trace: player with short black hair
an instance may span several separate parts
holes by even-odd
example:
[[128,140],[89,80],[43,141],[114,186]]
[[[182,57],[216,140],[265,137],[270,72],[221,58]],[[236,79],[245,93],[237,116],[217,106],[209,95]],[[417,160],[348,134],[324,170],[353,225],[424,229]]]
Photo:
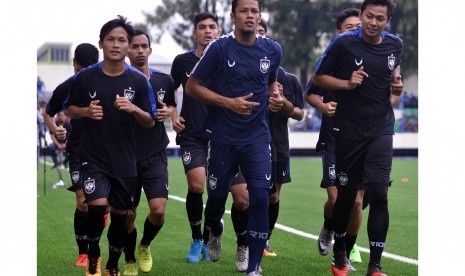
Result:
[[204,126],[205,134],[209,136],[209,157],[207,166],[208,178],[208,197],[205,211],[206,225],[211,228],[208,244],[211,261],[220,260],[222,250],[221,237],[224,229],[220,221],[224,213],[226,201],[231,183],[240,168],[248,185],[250,218],[247,228],[247,238],[249,249],[247,275],[259,275],[259,267],[268,234],[268,192],[271,182],[270,135],[268,117],[268,109],[275,113],[283,108],[283,98],[278,91],[276,79],[282,53],[280,45],[274,41],[256,36],[255,30],[261,18],[260,2],[253,0],[233,0],[232,5],[231,20],[235,26],[235,30],[213,41],[205,50],[200,60],[194,68],[186,84],[187,94],[208,103],[208,114]]
[[336,169],[338,193],[333,212],[335,243],[333,249],[334,254],[332,268],[333,275],[347,275],[345,243],[345,237],[352,209],[358,190],[365,190],[370,204],[368,220],[368,233],[370,244],[370,259],[367,276],[384,276],[380,266],[381,256],[384,249],[389,223],[388,200],[388,190],[392,166],[394,123],[394,116],[391,104],[391,94],[399,96],[403,88],[400,75],[400,66],[403,48],[403,43],[398,37],[383,30],[389,22],[394,8],[393,0],[365,0],[361,7],[361,15],[362,27],[358,30],[346,32],[335,37],[326,50],[321,61],[317,65],[311,81],[318,87],[335,90],[338,105],[335,116],[336,146]]
[[168,145],[169,141],[164,122],[169,117],[176,106],[174,96],[174,85],[171,76],[149,67],[148,59],[152,52],[150,37],[147,33],[136,29],[129,48],[128,56],[132,65],[148,78],[157,99],[157,120],[152,128],[148,129],[136,126],[137,164],[137,181],[136,192],[133,203],[133,208],[128,213],[128,238],[124,247],[125,259],[125,266],[124,275],[138,275],[138,270],[134,253],[137,239],[137,230],[135,225],[136,213],[143,189],[148,202],[150,212],[145,220],[143,235],[138,247],[139,259],[138,263],[141,270],[147,273],[151,271],[153,262],[150,250],[150,244],[155,238],[165,223],[165,212],[168,195],[168,162],[165,150]]
[[89,244],[89,260],[86,269],[86,275],[100,275],[101,258],[99,242],[104,226],[103,218],[107,205],[111,206],[111,221],[108,231],[109,256],[104,275],[119,275],[118,261],[123,250],[128,231],[127,212],[132,208],[137,174],[136,167],[136,143],[135,138],[136,124],[149,128],[153,126],[156,117],[155,102],[152,89],[147,79],[136,69],[125,63],[125,58],[128,54],[129,44],[134,34],[134,30],[125,17],[119,16],[116,19],[109,21],[102,26],[100,33],[99,47],[103,50],[104,57],[102,61],[83,70],[76,76],[65,104],[68,114],[74,119],[82,119],[84,131],[82,132],[80,152],[81,162],[81,173],[86,201],[88,205],[87,228],[87,233]]

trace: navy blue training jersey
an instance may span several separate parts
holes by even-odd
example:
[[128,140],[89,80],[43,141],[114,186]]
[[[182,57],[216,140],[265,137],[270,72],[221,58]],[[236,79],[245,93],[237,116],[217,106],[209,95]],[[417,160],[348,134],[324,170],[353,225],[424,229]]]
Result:
[[371,138],[394,133],[394,116],[390,100],[390,87],[393,69],[401,63],[403,43],[399,38],[392,34],[386,32],[382,32],[382,43],[375,45],[365,42],[362,37],[363,29],[346,32],[335,37],[326,50],[321,61],[316,67],[316,74],[321,75],[330,74],[339,79],[349,80],[353,71],[357,70],[362,66],[369,77],[365,77],[361,85],[352,90],[335,90],[337,106],[335,116],[335,125],[336,135],[346,138],[354,139]]
[[103,120],[94,120],[87,117],[81,119],[83,123],[83,131],[80,148],[81,162],[91,162],[110,176],[119,177],[136,177],[136,156],[135,127],[137,123],[133,115],[115,108],[114,103],[117,95],[126,97],[141,109],[150,113],[152,117],[156,119],[156,107],[152,89],[147,79],[141,72],[127,64],[124,72],[117,76],[108,76],[102,70],[102,62],[81,70],[77,75],[71,88],[69,96],[65,104],[66,108],[72,105],[82,107],[89,106],[91,101],[98,100],[103,109]]
[[185,85],[190,74],[195,65],[200,59],[195,54],[195,48],[185,53],[176,56],[173,62],[171,70],[171,76],[174,81],[174,86],[176,90],[182,83],[183,91],[183,97],[180,115],[185,121],[185,129],[182,131],[193,136],[201,136],[203,129],[203,124],[207,115],[207,108],[206,104],[190,96],[185,93]]
[[[156,154],[165,149],[169,143],[169,140],[164,123],[156,121],[154,126],[150,129],[144,128],[136,124],[136,134],[137,156],[137,161],[142,161]],[[149,81],[151,85],[157,101],[157,108],[160,108],[159,100],[170,106],[176,106],[174,95],[174,88],[173,81],[170,75],[164,73],[150,68],[150,77]]]
[[[68,96],[71,87],[75,77],[75,74],[56,87],[46,107],[46,113],[53,118],[56,114],[64,109],[64,103]],[[70,120],[71,130],[67,134],[67,150],[71,148],[79,145],[82,131],[82,125],[81,120],[72,119]]]
[[226,144],[243,145],[264,142],[270,143],[270,135],[268,117],[268,84],[276,81],[278,70],[282,55],[281,46],[276,42],[267,38],[257,37],[255,45],[247,46],[237,43],[233,31],[211,42],[204,51],[202,57],[193,70],[191,74],[205,83],[209,89],[225,97],[233,98],[247,95],[253,93],[252,97],[247,100],[261,104],[254,108],[250,116],[239,115],[230,110],[208,104],[208,114],[205,123],[205,130],[209,135],[209,139]]
[[[290,155],[289,150],[289,141],[288,118],[283,115],[279,112],[270,112],[270,128],[272,140],[273,155],[273,160],[275,161],[281,158],[289,158]],[[283,91],[284,97],[296,107],[303,108],[303,98],[301,86],[296,76],[285,72],[281,66],[278,72],[277,81],[283,85]]]

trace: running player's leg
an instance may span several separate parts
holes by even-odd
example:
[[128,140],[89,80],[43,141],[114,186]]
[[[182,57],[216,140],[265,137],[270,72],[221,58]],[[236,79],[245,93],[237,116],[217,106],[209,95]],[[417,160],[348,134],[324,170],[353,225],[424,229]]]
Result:
[[231,217],[233,225],[234,230],[236,234],[237,249],[236,250],[236,260],[235,264],[237,270],[243,272],[247,270],[248,262],[248,258],[247,231],[247,227],[249,216],[249,201],[247,188],[247,184],[245,183],[245,179],[240,170],[235,177],[231,185],[230,191],[233,199],[231,210]]
[[202,236],[202,232],[203,195],[206,177],[206,154],[207,142],[187,135],[178,135],[178,140],[181,147],[181,154],[188,185],[188,192],[186,198],[186,209],[187,215],[191,229],[192,242],[187,257],[187,261],[190,263],[197,263],[200,261],[202,251],[204,251],[204,259],[209,259],[208,251],[206,246],[208,239],[208,231],[204,231]]
[[150,211],[144,223],[144,230],[139,247],[139,266],[143,272],[150,272],[152,267],[152,258],[150,250],[150,245],[157,235],[163,226],[165,221],[165,212],[168,195],[168,180],[167,159],[165,151],[163,150],[147,160],[147,169],[144,174],[143,182],[143,186],[147,199]]
[[363,182],[367,190],[370,207],[367,224],[370,247],[370,259],[368,267],[368,276],[372,272],[381,271],[381,255],[384,250],[387,233],[389,226],[388,195],[388,188],[390,184],[390,175],[392,167],[393,145],[393,138],[391,134],[374,139],[369,145],[365,161],[365,168]]

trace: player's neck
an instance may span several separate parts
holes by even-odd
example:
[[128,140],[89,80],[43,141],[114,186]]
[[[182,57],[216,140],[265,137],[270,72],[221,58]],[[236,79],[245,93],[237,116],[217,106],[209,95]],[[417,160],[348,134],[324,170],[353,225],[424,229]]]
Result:
[[238,43],[246,46],[250,46],[255,44],[257,39],[256,36],[255,32],[243,32],[239,30],[235,29],[234,32],[235,38]]
[[197,48],[195,52],[195,57],[196,55],[199,59],[200,58],[205,48],[205,46],[199,44],[198,43]]
[[122,61],[116,61],[118,62],[108,60],[104,60],[102,64],[102,71],[106,74],[110,76],[117,76],[122,74],[125,70],[125,64],[124,60]]
[[148,80],[150,77],[150,73],[148,64],[145,64],[141,66],[137,66],[130,64],[144,74],[147,78]]

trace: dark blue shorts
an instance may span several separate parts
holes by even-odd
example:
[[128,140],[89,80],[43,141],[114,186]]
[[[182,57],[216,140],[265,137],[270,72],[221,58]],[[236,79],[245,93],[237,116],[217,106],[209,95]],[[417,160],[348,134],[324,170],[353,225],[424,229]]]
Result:
[[358,189],[365,190],[370,183],[380,183],[390,185],[390,176],[392,167],[393,149],[393,139],[392,135],[386,135],[380,137],[361,140],[357,140],[337,138],[336,143],[336,157],[337,179],[337,185],[356,185]]
[[272,162],[272,185],[270,188],[270,194],[275,193],[276,191],[276,185],[274,184],[282,184],[289,183],[291,182],[290,169],[290,161],[288,158],[286,159],[281,158],[280,160]]
[[249,145],[228,145],[212,141],[209,142],[209,156],[207,160],[207,187],[209,196],[220,197],[227,197],[229,190],[235,176],[238,172],[239,166],[245,178],[248,188],[262,187],[268,189],[271,184],[271,153],[269,143],[257,143]]
[[168,178],[167,159],[165,150],[163,150],[158,153],[144,160],[137,163],[137,181],[136,188],[133,205],[136,207],[138,206],[140,201],[142,189],[143,188],[145,194],[148,201],[154,198],[168,198]]
[[109,205],[117,209],[124,210],[132,209],[133,205],[133,200],[135,192],[136,182],[136,177],[116,177],[110,176],[101,170],[97,166],[90,163],[81,166],[81,172],[82,182],[86,203],[101,198],[107,198]]
[[322,170],[323,168],[322,176],[322,180],[320,186],[322,188],[326,188],[337,185],[336,184],[336,174],[335,155],[334,148],[330,149],[331,150],[323,149],[321,150],[322,156]]
[[182,133],[177,135],[176,141],[180,146],[180,151],[183,163],[185,173],[195,168],[202,167],[206,167],[207,152],[208,146],[208,140],[196,138],[187,134]]
[[82,188],[81,175],[81,161],[79,155],[79,149],[78,145],[73,147],[69,147],[67,148],[67,152],[69,164],[69,171],[72,184],[71,186],[67,188],[70,191],[75,192],[77,189]]

